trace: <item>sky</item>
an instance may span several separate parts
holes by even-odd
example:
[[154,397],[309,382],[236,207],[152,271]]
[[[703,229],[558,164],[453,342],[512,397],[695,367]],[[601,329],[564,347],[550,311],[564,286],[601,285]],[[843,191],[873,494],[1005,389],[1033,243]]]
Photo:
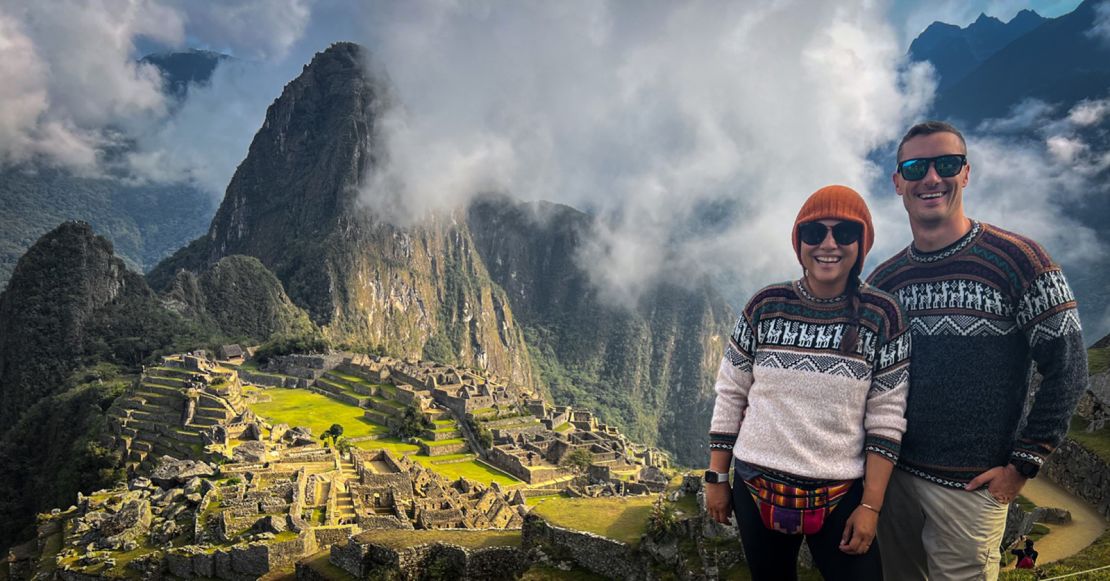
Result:
[[[401,225],[460,206],[480,192],[502,191],[524,200],[551,200],[585,210],[597,217],[597,233],[578,258],[608,301],[631,305],[658,280],[697,281],[710,276],[735,307],[764,285],[801,274],[788,240],[794,215],[808,194],[829,183],[850,184],[871,202],[878,237],[869,266],[908,243],[909,231],[885,169],[874,162],[891,152],[903,130],[926,113],[936,90],[932,68],[906,59],[907,44],[934,19],[966,26],[983,11],[1006,20],[1027,6],[1050,18],[1073,9],[1078,2],[886,2],[879,0],[740,2],[442,0],[352,3],[339,0],[246,0],[239,2],[191,2],[187,0],[0,0],[0,151],[0,164],[15,166],[33,160],[90,175],[112,172],[136,183],[188,181],[220,198],[270,105],[315,53],[337,40],[353,40],[371,49],[374,69],[386,71],[403,105],[383,119],[390,163],[366,176],[361,198],[372,211]],[[1104,251],[1091,233],[1061,214],[1057,200],[1082,194],[1105,157],[1078,137],[1084,120],[1107,114],[1097,103],[1077,113],[1029,103],[1006,119],[966,132],[979,161],[968,194],[979,218],[1000,220],[1041,240],[1062,260]],[[157,71],[136,61],[155,46],[170,50],[205,48],[236,56],[218,68],[212,81],[177,107],[162,94]],[[1032,142],[1009,137],[1022,125],[1044,128]],[[1050,171],[1003,172],[1015,158]],[[131,148],[123,158],[104,155],[126,144]],[[1110,38],[1110,8],[1104,33]]]

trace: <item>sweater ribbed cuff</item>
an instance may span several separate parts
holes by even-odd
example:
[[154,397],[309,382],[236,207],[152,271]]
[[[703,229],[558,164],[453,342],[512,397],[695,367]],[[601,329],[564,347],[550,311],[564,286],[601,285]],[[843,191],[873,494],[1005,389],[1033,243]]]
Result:
[[739,434],[726,434],[710,433],[710,437],[709,446],[710,450],[721,450],[732,451],[735,445],[738,435]]
[[864,449],[865,453],[875,453],[895,464],[897,463],[900,452],[900,441],[893,440],[875,435],[867,435],[865,439],[865,445]]
[[1015,460],[1033,463],[1039,466],[1043,466],[1048,457],[1043,448],[1037,444],[1029,444],[1018,442],[1010,454],[1010,459]]

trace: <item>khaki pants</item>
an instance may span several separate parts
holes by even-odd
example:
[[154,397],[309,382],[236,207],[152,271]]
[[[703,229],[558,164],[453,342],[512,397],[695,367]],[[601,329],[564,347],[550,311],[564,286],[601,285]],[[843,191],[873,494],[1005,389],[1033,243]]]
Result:
[[878,539],[882,550],[884,577],[891,580],[921,580],[948,581],[981,580],[994,581],[999,575],[1000,547],[1009,507],[994,499],[985,486],[972,492],[940,486],[896,468],[888,485],[879,525]]

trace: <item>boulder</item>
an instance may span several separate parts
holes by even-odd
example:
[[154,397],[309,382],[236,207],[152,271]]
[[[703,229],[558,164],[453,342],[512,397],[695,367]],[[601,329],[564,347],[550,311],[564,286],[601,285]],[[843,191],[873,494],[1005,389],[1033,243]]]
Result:
[[252,463],[265,461],[266,457],[266,445],[261,441],[248,441],[239,445],[234,449],[233,456],[236,462]]
[[160,486],[167,488],[187,482],[194,477],[210,477],[216,473],[216,469],[203,461],[185,460],[178,460],[170,456],[163,456],[158,465],[151,474],[150,478]]

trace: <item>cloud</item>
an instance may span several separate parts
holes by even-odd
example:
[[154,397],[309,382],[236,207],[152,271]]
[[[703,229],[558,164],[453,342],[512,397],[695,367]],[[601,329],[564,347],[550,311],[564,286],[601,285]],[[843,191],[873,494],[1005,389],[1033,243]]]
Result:
[[303,36],[311,15],[310,1],[304,0],[241,0],[234,2],[197,2],[193,0],[175,0],[171,3],[185,18],[191,38],[210,49],[243,58],[257,60],[281,60]]
[[[105,0],[94,3],[71,0],[40,2],[0,0],[0,72],[5,80],[0,92],[0,165],[34,163],[63,167],[82,175],[115,175],[132,170],[130,180],[160,179],[183,175],[205,187],[222,191],[230,174],[223,141],[231,141],[238,149],[232,157],[242,158],[249,139],[260,123],[275,84],[258,75],[241,77],[259,86],[248,87],[225,76],[216,89],[228,97],[227,103],[197,90],[197,103],[188,103],[176,119],[163,91],[160,73],[154,66],[138,62],[137,44],[182,48],[186,42],[203,43],[248,56],[280,60],[303,34],[309,14],[304,0],[260,1],[231,3],[164,0]],[[130,152],[123,168],[115,165],[120,151]],[[254,126],[247,128],[230,116],[239,113]],[[208,112],[196,111],[207,97]],[[254,91],[270,87],[271,91],[262,97]],[[214,130],[206,136],[198,132],[203,128]],[[249,104],[250,111],[235,108]]]
[[1087,35],[1100,40],[1104,43],[1110,44],[1110,2],[1103,1],[1094,7],[1095,13],[1094,22],[1091,29],[1086,32]]
[[428,211],[460,206],[480,190],[506,191],[520,198],[554,200],[594,212],[601,232],[580,260],[611,299],[630,303],[661,277],[680,279],[723,270],[746,291],[798,273],[788,239],[795,212],[810,192],[830,183],[846,183],[866,193],[875,177],[886,174],[867,158],[872,150],[895,139],[928,104],[934,83],[927,64],[906,68],[895,34],[873,2],[843,2],[838,6],[784,3],[755,7],[709,3],[653,4],[579,2],[535,5],[445,3],[398,6],[368,23],[366,43],[393,80],[403,107],[387,123],[388,165],[370,177],[363,199],[374,211],[397,220],[417,219]]
[[68,0],[48,3],[4,2],[0,7],[0,61],[4,61],[5,86],[0,95],[0,137],[0,158],[6,163],[17,163],[41,156],[45,161],[92,171],[97,151],[116,142],[121,131],[165,112],[158,71],[128,58],[133,49],[132,39],[141,35],[172,43],[184,39],[181,21],[170,11],[156,4],[110,0],[96,5]]

